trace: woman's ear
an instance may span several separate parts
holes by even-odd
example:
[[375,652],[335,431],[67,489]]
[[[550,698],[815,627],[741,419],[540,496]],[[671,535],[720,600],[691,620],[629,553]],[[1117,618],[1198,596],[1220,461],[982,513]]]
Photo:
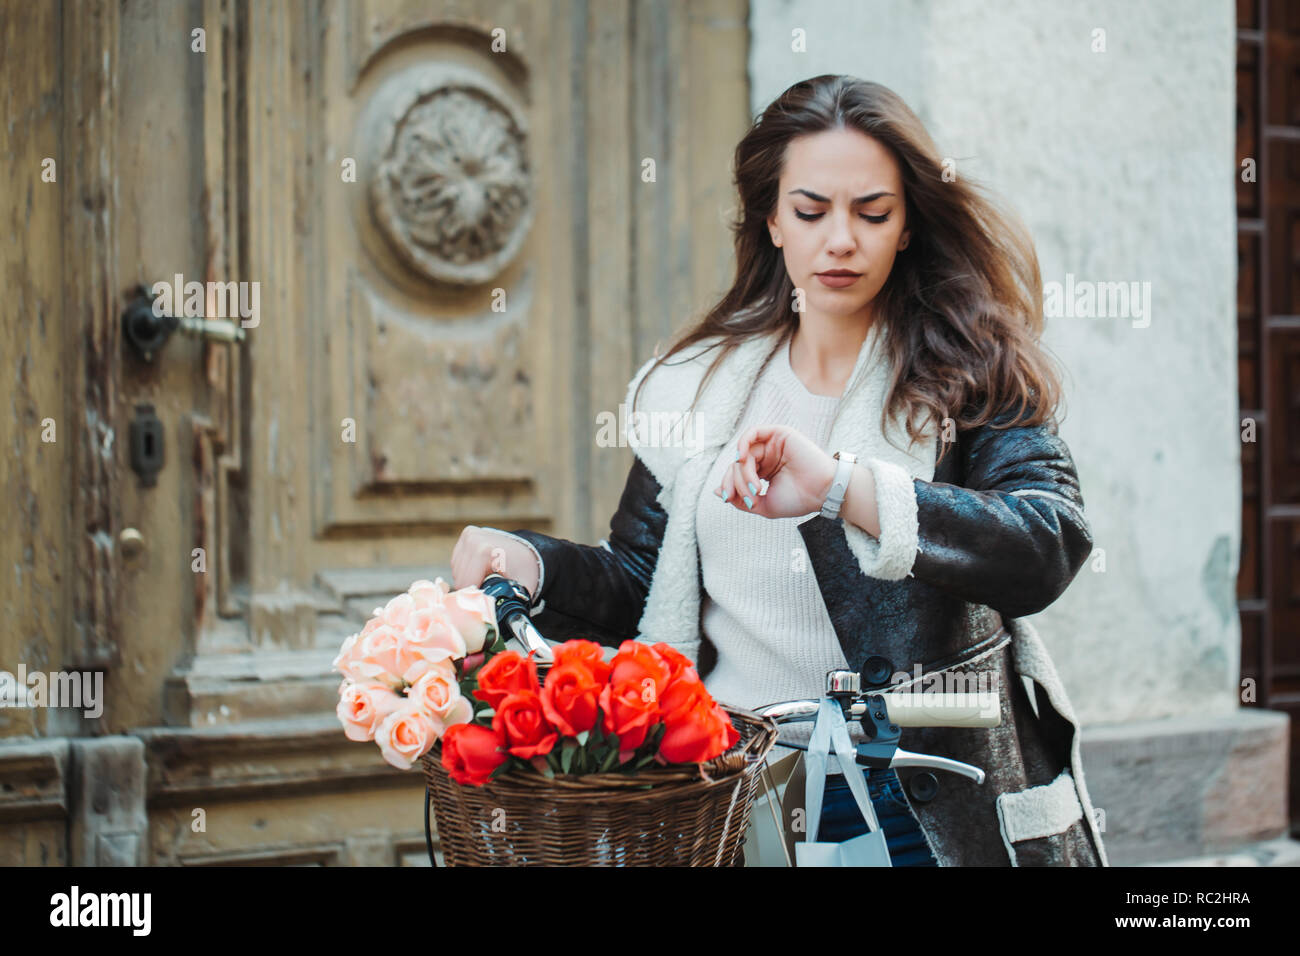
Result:
[[782,244],[779,227],[778,229],[775,224],[775,216],[768,216],[767,223],[772,243],[775,247],[780,248]]
[[898,247],[899,252],[906,249],[910,241],[910,230],[905,230],[902,235],[900,243]]

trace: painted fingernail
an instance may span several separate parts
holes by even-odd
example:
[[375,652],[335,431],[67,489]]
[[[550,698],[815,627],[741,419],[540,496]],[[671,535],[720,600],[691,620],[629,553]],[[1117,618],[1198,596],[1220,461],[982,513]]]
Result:
[[753,504],[752,500],[746,495],[743,500],[748,508],[752,510]]
[[728,500],[730,494],[730,490],[726,490],[722,497],[724,502]]
[[735,460],[738,462],[740,461],[742,457],[740,453],[738,453]]
[[753,482],[747,482],[751,494],[757,494],[757,488]]

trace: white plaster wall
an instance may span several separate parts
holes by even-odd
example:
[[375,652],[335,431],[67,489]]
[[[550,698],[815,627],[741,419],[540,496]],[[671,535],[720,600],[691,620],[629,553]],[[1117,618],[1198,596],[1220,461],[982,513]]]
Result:
[[[1105,561],[1104,573],[1086,565],[1062,599],[1032,619],[1050,648],[1083,723],[1106,723],[1177,714],[1231,712],[1237,705],[1240,636],[1234,596],[1240,545],[1240,436],[1236,392],[1234,129],[1235,12],[1232,0],[1109,0],[1084,4],[1062,0],[805,0],[752,0],[750,74],[754,115],[792,82],[823,73],[849,73],[890,86],[918,113],[944,156],[956,158],[957,173],[983,182],[1024,219],[1035,239],[1044,281],[1151,282],[1150,325],[1136,328],[1133,318],[1048,317],[1045,341],[1067,371],[1061,431],[1077,463],[1088,516]],[[806,52],[791,51],[794,29],[806,30]],[[1105,30],[1105,52],[1093,52],[1097,28]]]

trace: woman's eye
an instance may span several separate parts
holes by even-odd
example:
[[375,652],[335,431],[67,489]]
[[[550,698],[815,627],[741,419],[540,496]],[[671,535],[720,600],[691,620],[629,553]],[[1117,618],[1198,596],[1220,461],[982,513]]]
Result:
[[[815,221],[822,217],[823,213],[810,214],[795,210],[795,214],[798,219],[805,221]],[[886,214],[879,216],[873,216],[862,214],[859,217],[873,223],[882,223],[888,220],[890,214]]]

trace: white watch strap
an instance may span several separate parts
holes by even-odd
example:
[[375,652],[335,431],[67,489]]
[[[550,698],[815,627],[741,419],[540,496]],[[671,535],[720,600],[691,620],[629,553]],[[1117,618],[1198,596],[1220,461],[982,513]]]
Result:
[[836,472],[821,511],[822,516],[832,520],[838,518],[841,507],[843,503],[856,459],[854,454],[841,451],[838,455],[838,463]]

